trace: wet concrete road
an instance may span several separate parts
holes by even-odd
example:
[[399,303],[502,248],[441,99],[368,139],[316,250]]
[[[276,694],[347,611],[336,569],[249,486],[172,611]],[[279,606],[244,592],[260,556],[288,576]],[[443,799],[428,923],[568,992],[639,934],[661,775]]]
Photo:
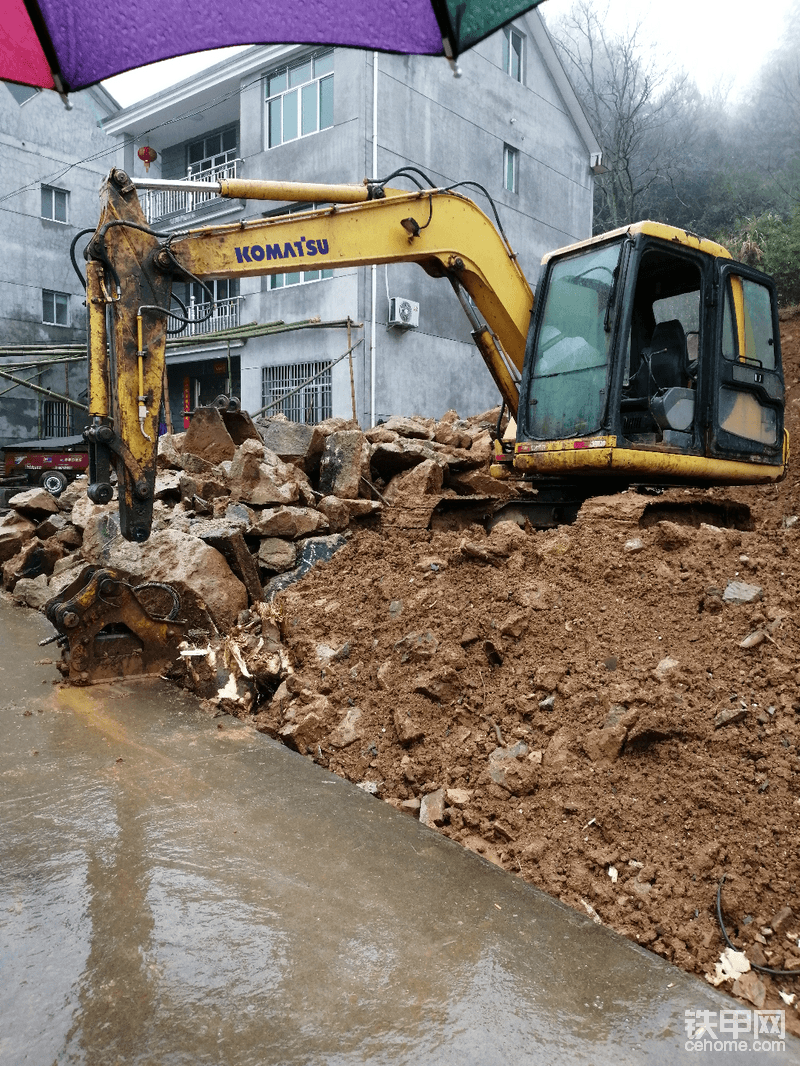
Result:
[[51,631],[43,618],[0,601],[0,724],[0,1063],[169,1066],[303,1064],[571,1064],[800,1062],[800,1041],[772,1054],[686,1051],[683,1012],[736,1007],[712,989],[507,875],[437,834],[230,718],[213,719],[185,694],[156,680],[78,690],[53,687],[54,667],[32,664],[44,654],[35,641]]

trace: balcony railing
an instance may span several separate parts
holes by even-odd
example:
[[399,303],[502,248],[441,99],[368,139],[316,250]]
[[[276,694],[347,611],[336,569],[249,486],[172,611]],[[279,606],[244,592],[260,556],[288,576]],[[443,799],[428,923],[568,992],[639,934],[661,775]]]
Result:
[[[193,190],[143,189],[140,193],[140,202],[146,218],[150,223],[169,216],[188,213],[213,200],[220,200],[219,195],[214,191],[205,192]],[[187,176],[193,181],[215,183],[223,179],[241,176],[242,159],[236,158],[197,173],[191,173]]]
[[[238,326],[240,317],[239,304],[245,297],[235,296],[216,301],[213,313],[209,316],[209,304],[191,302],[187,309],[187,316],[190,320],[186,329],[176,336],[183,337],[202,335]],[[169,330],[178,329],[182,323],[179,319],[173,316],[168,317],[168,326]]]

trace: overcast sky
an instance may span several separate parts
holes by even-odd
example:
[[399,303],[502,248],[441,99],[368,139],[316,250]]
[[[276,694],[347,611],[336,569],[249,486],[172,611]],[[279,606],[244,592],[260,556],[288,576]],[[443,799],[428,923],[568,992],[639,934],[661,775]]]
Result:
[[[720,80],[732,88],[732,97],[742,93],[770,51],[780,43],[785,15],[792,0],[761,0],[756,4],[745,5],[744,0],[658,0],[609,0],[609,16],[621,26],[639,18],[645,23],[642,40],[653,39],[662,53],[690,72],[702,92],[710,92]],[[224,49],[170,60],[109,79],[103,84],[124,107],[185,78],[231,54],[238,49]],[[560,11],[569,9],[571,0],[549,0],[541,7],[547,19],[555,22]]]

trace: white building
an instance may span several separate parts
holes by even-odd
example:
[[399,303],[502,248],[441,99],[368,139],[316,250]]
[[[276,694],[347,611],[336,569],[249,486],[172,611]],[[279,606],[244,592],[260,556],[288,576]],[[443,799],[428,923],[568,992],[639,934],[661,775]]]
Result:
[[[439,187],[462,181],[479,182],[491,197],[529,280],[535,281],[542,253],[591,234],[593,165],[599,163],[599,149],[538,13],[533,11],[472,49],[460,61],[464,76],[456,80],[445,60],[303,46],[256,47],[110,117],[103,124],[108,135],[125,139],[124,167],[132,175],[145,176],[137,151],[147,145],[159,153],[148,176],[166,178],[234,176],[316,182],[359,182],[365,177],[385,177],[404,165],[418,167]],[[230,386],[251,413],[315,375],[319,376],[282,407],[291,418],[312,421],[353,412],[348,359],[331,366],[347,349],[347,320],[353,342],[364,339],[354,353],[355,408],[362,426],[394,413],[440,416],[451,407],[466,415],[495,404],[497,392],[470,336],[470,327],[448,284],[430,279],[417,266],[395,264],[373,268],[291,272],[281,276],[214,282],[217,316],[191,328],[196,344],[184,339],[168,356],[172,419],[179,424],[183,408],[211,400]],[[223,200],[214,196],[160,191],[141,195],[149,219],[159,232],[258,217],[292,209],[285,204]],[[229,336],[201,339],[209,330],[249,323],[295,323],[316,317],[323,325],[246,337]],[[419,304],[419,327],[407,331],[389,326],[390,298],[400,296]],[[195,286],[181,292],[202,318],[207,297]],[[490,216],[492,207],[480,190],[464,188]]]
[[[97,225],[98,191],[103,177],[116,160],[115,142],[103,131],[101,123],[119,109],[117,103],[100,85],[72,95],[72,110],[66,110],[58,94],[0,81],[0,228],[3,237],[0,261],[0,368],[60,395],[77,399],[86,389],[86,360],[69,345],[85,345],[86,317],[82,285],[70,262],[70,244],[81,229]],[[64,401],[0,379],[0,443],[40,436],[61,436],[80,431],[86,418]],[[37,345],[49,350],[54,361],[48,369],[32,364],[37,358]],[[2,355],[12,346],[30,346],[30,355]]]

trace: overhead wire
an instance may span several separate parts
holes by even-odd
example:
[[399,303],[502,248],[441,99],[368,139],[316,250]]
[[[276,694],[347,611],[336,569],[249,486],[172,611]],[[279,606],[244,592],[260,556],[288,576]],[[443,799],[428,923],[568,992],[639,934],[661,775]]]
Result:
[[[259,74],[256,78],[215,97],[204,106],[192,108],[144,130],[136,136],[144,137],[172,124],[200,116],[220,104],[263,81],[265,75]],[[120,150],[121,145],[115,142],[106,148],[68,164],[57,172],[37,179],[10,191],[0,197],[0,204],[22,193],[38,187],[42,184],[50,184],[61,179],[72,169],[116,153]]]

